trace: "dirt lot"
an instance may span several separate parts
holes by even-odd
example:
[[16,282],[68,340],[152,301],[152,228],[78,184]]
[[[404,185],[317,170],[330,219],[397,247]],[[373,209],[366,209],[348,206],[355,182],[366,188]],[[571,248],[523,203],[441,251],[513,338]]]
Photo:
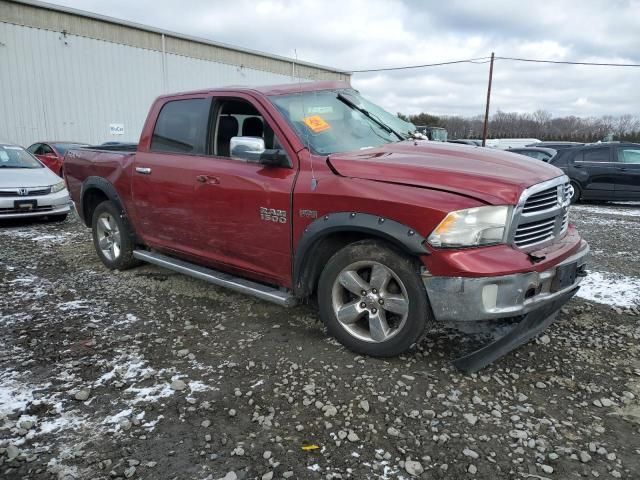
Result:
[[416,353],[386,361],[356,356],[326,336],[313,308],[302,306],[289,311],[148,265],[122,273],[105,271],[94,253],[89,232],[71,218],[63,224],[21,223],[0,227],[0,478],[138,478],[155,479],[388,478],[566,479],[583,477],[640,478],[640,318],[636,309],[640,301],[640,205],[578,205],[572,218],[592,245],[591,274],[578,298],[572,299],[546,334],[476,375],[462,376],[448,362],[467,347],[469,338],[443,328],[431,332]]

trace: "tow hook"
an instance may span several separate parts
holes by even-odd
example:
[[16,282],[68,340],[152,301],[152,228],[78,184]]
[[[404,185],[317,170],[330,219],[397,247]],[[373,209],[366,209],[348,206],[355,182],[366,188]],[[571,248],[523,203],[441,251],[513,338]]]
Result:
[[546,256],[544,255],[537,255],[533,253],[528,253],[528,256],[532,263],[536,263],[546,259]]

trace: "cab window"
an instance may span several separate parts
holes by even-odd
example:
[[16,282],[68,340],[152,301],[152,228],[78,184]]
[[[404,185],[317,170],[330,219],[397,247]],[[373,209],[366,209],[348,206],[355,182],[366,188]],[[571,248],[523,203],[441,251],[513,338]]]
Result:
[[258,110],[249,102],[239,99],[223,99],[218,101],[215,110],[215,117],[212,130],[212,152],[213,156],[232,158],[239,161],[258,162],[260,155],[248,155],[244,158],[235,154],[231,156],[231,138],[236,137],[249,137],[264,140],[265,150],[282,149],[282,145],[269,124]]
[[197,155],[205,153],[206,137],[210,106],[209,99],[194,99],[176,100],[168,102],[163,106],[158,116],[151,142],[151,151],[159,152],[178,153]]

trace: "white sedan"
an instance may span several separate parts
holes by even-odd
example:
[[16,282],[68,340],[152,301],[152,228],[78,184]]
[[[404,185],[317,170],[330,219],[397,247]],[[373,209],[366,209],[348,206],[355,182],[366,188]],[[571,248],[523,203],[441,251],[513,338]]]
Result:
[[33,156],[21,147],[13,145],[0,143],[0,219],[31,217],[47,217],[53,220],[63,221],[70,211],[70,200],[64,181],[45,166]]

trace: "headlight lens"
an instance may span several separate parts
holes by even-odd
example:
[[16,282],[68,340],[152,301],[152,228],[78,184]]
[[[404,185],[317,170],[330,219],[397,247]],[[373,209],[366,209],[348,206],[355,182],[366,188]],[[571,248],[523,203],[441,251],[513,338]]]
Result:
[[61,191],[66,188],[64,181],[60,181],[62,182],[57,183],[51,187],[51,193],[56,193]]
[[432,246],[445,248],[479,246],[498,244],[505,242],[508,229],[511,207],[507,206],[485,206],[456,211],[449,213],[432,232],[427,239]]

